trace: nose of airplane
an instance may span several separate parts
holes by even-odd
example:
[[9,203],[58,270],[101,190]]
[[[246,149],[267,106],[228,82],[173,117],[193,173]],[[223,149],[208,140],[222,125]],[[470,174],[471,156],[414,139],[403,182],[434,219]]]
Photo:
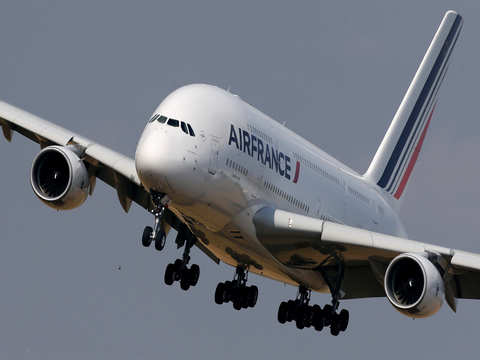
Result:
[[177,138],[177,134],[162,130],[152,126],[145,129],[138,143],[135,156],[135,164],[137,173],[143,185],[148,189],[168,194],[171,198],[180,201],[190,201],[197,198],[201,192],[201,182],[194,176],[190,162],[186,154],[186,149],[183,149],[181,140]]
[[165,146],[166,138],[160,143],[160,134],[154,129],[145,129],[137,145],[135,156],[135,164],[137,173],[142,183],[147,189],[166,192],[166,186],[165,169],[169,166],[168,161],[167,146]]

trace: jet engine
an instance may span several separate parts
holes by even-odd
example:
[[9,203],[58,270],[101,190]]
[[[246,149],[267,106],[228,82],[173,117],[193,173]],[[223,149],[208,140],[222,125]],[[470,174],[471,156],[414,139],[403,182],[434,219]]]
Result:
[[438,268],[423,254],[411,253],[404,253],[394,258],[389,265],[386,271],[384,279],[384,284],[387,297],[390,302],[399,312],[410,317],[419,318],[431,316],[439,310],[443,302],[444,296],[444,282]]
[[89,179],[88,172],[84,163],[74,151],[68,147],[58,146],[50,146],[43,149],[35,158],[32,165],[31,174],[31,183],[34,193],[47,205],[58,210],[66,210],[75,208],[83,204],[88,195],[89,185]]

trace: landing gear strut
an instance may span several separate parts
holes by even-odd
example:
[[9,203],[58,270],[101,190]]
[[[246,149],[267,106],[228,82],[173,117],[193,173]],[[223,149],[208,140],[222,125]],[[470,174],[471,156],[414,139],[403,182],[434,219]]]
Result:
[[237,310],[244,308],[253,307],[256,305],[258,297],[258,289],[255,285],[251,286],[246,286],[248,278],[248,267],[240,265],[237,265],[236,272],[233,281],[222,282],[218,284],[215,293],[215,303],[220,304],[231,302],[233,303],[233,307]]
[[151,212],[154,216],[155,220],[154,228],[147,226],[144,229],[142,239],[142,245],[145,247],[149,247],[153,240],[155,244],[155,248],[159,251],[163,250],[166,240],[166,234],[162,223],[163,217],[165,213],[165,207],[162,203],[163,195],[159,193],[152,193],[152,201],[155,206]]
[[190,260],[190,251],[196,240],[196,238],[185,229],[178,232],[176,243],[184,243],[184,250],[182,259],[178,259],[173,263],[168,264],[165,271],[164,280],[166,285],[172,285],[175,281],[179,281],[182,289],[186,291],[192,286],[196,286],[197,285],[200,273],[200,269],[198,265],[194,264],[188,269],[188,264]]

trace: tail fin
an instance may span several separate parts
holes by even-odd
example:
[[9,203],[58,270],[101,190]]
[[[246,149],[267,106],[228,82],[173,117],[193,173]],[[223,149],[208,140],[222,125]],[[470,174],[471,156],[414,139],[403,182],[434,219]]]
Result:
[[418,69],[364,177],[368,180],[376,184],[386,192],[394,203],[399,206],[398,201],[402,196],[422,146],[436,103],[437,94],[448,67],[451,54],[458,38],[463,22],[462,17],[454,11],[448,11],[445,15]]

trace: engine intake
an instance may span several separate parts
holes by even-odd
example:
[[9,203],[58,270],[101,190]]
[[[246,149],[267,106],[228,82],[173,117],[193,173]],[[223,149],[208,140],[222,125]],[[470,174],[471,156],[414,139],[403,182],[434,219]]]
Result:
[[398,256],[392,260],[385,273],[384,284],[387,298],[396,309],[405,315],[416,318],[431,316],[439,310],[443,302],[444,296],[444,283],[441,274],[435,265],[424,254],[406,253]]
[[67,147],[57,146],[49,146],[42,150],[36,157],[33,162],[31,172],[31,183],[34,193],[47,205],[58,210],[66,210],[75,208],[83,204],[88,195],[89,183],[89,179],[88,172],[83,162],[76,154],[76,153]]

